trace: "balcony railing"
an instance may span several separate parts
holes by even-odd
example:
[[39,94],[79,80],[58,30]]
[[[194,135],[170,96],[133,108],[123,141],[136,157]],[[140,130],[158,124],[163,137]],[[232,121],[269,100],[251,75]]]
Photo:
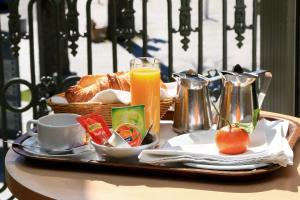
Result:
[[[34,119],[50,113],[45,100],[51,95],[62,91],[67,85],[72,85],[79,77],[72,75],[66,77],[64,71],[66,64],[65,60],[68,48],[72,56],[76,57],[78,49],[78,41],[83,38],[86,40],[87,73],[92,75],[93,71],[92,27],[91,10],[92,0],[86,0],[85,9],[86,13],[79,13],[77,8],[78,0],[29,0],[27,7],[28,12],[28,16],[21,16],[19,12],[20,0],[8,0],[8,33],[2,33],[0,36],[0,43],[4,49],[6,43],[9,47],[10,60],[17,62],[10,67],[6,67],[4,61],[5,54],[0,50],[0,89],[1,93],[0,97],[1,113],[1,136],[3,140],[7,140],[11,134],[10,130],[14,128],[9,125],[12,119],[18,119],[20,124],[21,119],[18,115],[32,108]],[[162,20],[167,20],[168,58],[168,62],[162,66],[162,77],[165,81],[169,81],[173,71],[174,52],[174,48],[181,48],[185,51],[189,50],[191,42],[190,37],[192,33],[197,34],[198,43],[197,62],[197,69],[199,73],[203,73],[203,9],[207,8],[202,0],[197,1],[198,8],[191,7],[191,0],[180,0],[179,17],[179,26],[175,27],[173,23],[174,13],[173,2],[178,0],[166,0],[166,6],[165,10],[167,18]],[[109,35],[112,45],[112,67],[114,72],[118,71],[118,43],[129,52],[133,52],[134,38],[139,36],[142,40],[142,56],[150,56],[148,42],[149,38],[148,25],[148,13],[153,11],[148,9],[148,0],[142,0],[142,29],[138,31],[134,24],[136,19],[134,5],[134,0],[122,0],[122,9],[120,9],[119,0],[109,0]],[[236,0],[234,10],[234,24],[230,26],[227,22],[228,11],[227,10],[227,0],[223,0],[222,9],[222,23],[223,41],[221,45],[223,52],[223,60],[222,64],[223,70],[227,70],[227,54],[228,50],[227,39],[228,32],[233,32],[237,35],[235,36],[236,44],[240,49],[243,45],[245,37],[245,32],[252,31],[252,69],[255,70],[257,66],[257,11],[258,4],[257,0],[253,0],[253,7],[252,12],[253,19],[251,24],[247,24],[245,14],[247,9],[244,0]],[[30,81],[20,78],[19,76],[18,61],[20,50],[20,42],[29,41]],[[52,62],[55,75],[45,73],[41,80],[36,80],[36,59],[35,49],[37,36],[39,39],[39,51],[42,51],[43,55],[50,55],[51,57],[46,59],[40,56],[40,63],[45,62]],[[21,84],[27,86],[31,95],[31,101],[24,107],[20,107],[20,88]],[[86,15],[86,29],[83,33],[79,31],[79,18],[82,14]],[[174,46],[174,35],[181,36],[180,46]],[[38,37],[36,34],[34,23],[34,15],[37,14],[38,20]],[[190,19],[195,17],[199,18],[197,26],[193,26]],[[24,26],[24,17],[27,18],[28,31],[22,27]],[[198,10],[198,15],[193,17],[192,13],[193,8]],[[48,20],[50,26],[45,28],[44,20]],[[5,153],[8,147],[7,143],[3,143]],[[41,71],[46,70],[44,66],[39,66]],[[9,73],[14,68],[16,73]],[[17,113],[17,117],[12,115]],[[50,37],[51,41],[47,41]]]

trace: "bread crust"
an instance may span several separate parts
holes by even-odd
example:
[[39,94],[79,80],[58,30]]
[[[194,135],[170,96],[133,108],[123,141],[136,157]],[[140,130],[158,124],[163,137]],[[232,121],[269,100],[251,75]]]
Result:
[[[114,89],[119,90],[130,91],[130,76],[129,72],[117,72],[115,73],[106,74],[88,75],[84,76],[80,79],[76,85],[72,86],[65,91],[65,96],[67,100],[69,103],[82,102],[86,102],[93,98],[98,92],[108,89]],[[161,81],[161,88],[167,89],[166,85]]]

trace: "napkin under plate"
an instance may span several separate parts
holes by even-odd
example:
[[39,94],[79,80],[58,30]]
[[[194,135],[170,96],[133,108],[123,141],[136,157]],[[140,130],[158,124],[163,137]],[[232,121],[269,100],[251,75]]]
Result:
[[250,136],[250,143],[248,149],[245,153],[236,155],[227,155],[219,153],[218,149],[214,141],[216,130],[200,131],[181,135],[170,139],[159,149],[143,151],[139,156],[140,162],[158,165],[172,163],[196,163],[210,165],[244,165],[264,163],[271,163],[278,164],[282,166],[293,165],[293,152],[287,141],[286,136],[288,129],[288,121],[283,121],[279,120],[275,121],[270,121],[263,119],[258,122],[256,129]]

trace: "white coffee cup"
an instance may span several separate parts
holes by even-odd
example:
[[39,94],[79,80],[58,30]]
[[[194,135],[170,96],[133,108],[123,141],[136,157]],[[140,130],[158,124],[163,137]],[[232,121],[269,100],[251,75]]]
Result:
[[[27,133],[31,136],[37,136],[38,140],[40,146],[46,150],[61,150],[73,148],[84,144],[85,131],[81,125],[75,120],[80,115],[65,113],[55,114],[49,115],[42,117],[37,120],[29,120],[26,127],[27,129]],[[34,132],[31,127],[34,123],[37,127],[37,132]]]

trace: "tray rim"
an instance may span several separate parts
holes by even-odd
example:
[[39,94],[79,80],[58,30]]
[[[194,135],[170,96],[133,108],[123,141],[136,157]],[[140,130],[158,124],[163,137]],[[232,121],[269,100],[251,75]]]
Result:
[[[276,164],[252,170],[236,170],[232,171],[224,170],[213,170],[197,168],[192,168],[183,166],[177,167],[162,166],[158,166],[141,163],[127,163],[123,162],[103,161],[84,161],[76,159],[52,157],[39,156],[31,154],[25,151],[19,146],[13,143],[12,147],[13,151],[22,156],[29,159],[37,160],[46,162],[57,163],[66,163],[79,165],[84,166],[97,166],[104,169],[109,169],[109,171],[114,172],[120,173],[119,169],[132,171],[151,172],[148,174],[170,175],[191,177],[196,176],[211,176],[239,178],[240,177],[254,177],[270,173],[275,171],[281,168],[281,166]],[[274,116],[271,114],[262,113],[262,117],[271,120],[289,120],[288,142],[292,149],[293,149],[300,135],[300,123],[292,119],[286,118],[283,116]],[[24,134],[16,139],[14,143],[20,144],[28,138],[31,137],[27,134]]]

